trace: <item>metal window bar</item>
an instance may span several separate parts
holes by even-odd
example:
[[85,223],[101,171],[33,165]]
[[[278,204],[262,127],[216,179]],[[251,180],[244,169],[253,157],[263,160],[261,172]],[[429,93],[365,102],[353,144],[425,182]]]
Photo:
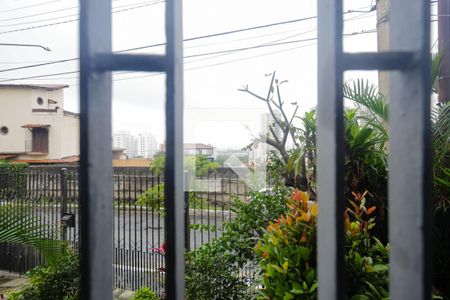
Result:
[[344,70],[387,70],[394,71],[391,78],[390,119],[389,190],[389,234],[391,247],[390,260],[390,299],[431,299],[430,249],[429,230],[431,221],[430,196],[431,189],[430,164],[430,56],[429,52],[430,24],[429,0],[401,0],[391,1],[391,52],[379,53],[343,53],[342,38],[343,29],[342,0],[319,0],[318,5],[318,127],[318,188],[319,210],[318,233],[318,259],[319,299],[345,299],[345,280],[343,238],[343,214],[344,210],[343,185],[344,170],[343,141],[343,96],[342,92],[343,74]]
[[131,70],[133,71],[166,72],[166,165],[165,172],[166,242],[167,246],[166,259],[166,291],[167,299],[184,299],[184,279],[183,162],[183,83],[182,38],[182,13],[181,0],[166,0],[166,55],[145,55],[113,54],[111,50],[111,0],[100,0],[94,1],[80,0],[80,153],[81,223],[81,299],[112,299],[112,226],[113,212],[112,201],[113,197],[112,190],[111,115],[111,71]]

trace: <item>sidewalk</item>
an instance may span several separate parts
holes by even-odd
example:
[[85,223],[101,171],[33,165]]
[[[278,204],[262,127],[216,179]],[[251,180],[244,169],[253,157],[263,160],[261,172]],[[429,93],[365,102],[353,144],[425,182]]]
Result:
[[11,273],[4,271],[0,271],[0,300],[7,299],[6,294],[10,291],[14,290],[24,285],[28,280],[25,276],[15,273]]

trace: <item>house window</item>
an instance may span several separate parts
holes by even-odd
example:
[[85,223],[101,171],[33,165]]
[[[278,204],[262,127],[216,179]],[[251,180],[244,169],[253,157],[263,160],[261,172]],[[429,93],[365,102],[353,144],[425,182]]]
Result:
[[3,125],[0,129],[0,134],[2,135],[6,135],[10,132],[9,131],[8,127],[4,126]]
[[37,100],[38,105],[43,105],[44,104],[44,100],[40,97],[38,97]]
[[46,128],[33,128],[32,131],[32,152],[47,153],[48,153],[48,129]]

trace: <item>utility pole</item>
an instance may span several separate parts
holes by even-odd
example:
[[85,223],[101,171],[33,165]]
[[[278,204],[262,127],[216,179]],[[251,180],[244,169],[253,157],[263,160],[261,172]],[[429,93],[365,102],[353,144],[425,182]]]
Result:
[[438,101],[441,103],[447,103],[450,99],[450,0],[438,0],[438,36],[439,52],[441,56],[441,61],[439,73]]
[[[390,47],[389,46],[389,37],[390,39],[389,30],[389,20],[390,4],[390,0],[376,0],[377,14],[377,48],[378,52],[388,51]],[[390,79],[389,72],[385,71],[378,71],[378,87],[380,92],[384,95],[385,99],[389,100],[389,93]]]

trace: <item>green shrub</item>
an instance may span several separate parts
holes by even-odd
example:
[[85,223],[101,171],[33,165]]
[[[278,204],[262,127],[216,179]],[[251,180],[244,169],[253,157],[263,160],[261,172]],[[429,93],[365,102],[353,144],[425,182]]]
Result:
[[56,264],[47,266],[39,266],[28,272],[27,275],[29,280],[29,284],[17,292],[10,293],[7,299],[14,300],[40,300],[44,299],[49,300],[66,300],[79,299],[80,294],[80,283],[79,258],[74,253],[67,251],[59,257]]
[[265,228],[271,220],[283,213],[287,209],[285,204],[286,194],[286,189],[278,189],[272,192],[255,192],[250,195],[250,200],[247,204],[236,198],[232,209],[237,215],[235,219],[225,225],[222,236],[187,254],[186,259],[186,299],[237,299],[248,298],[247,289],[254,279],[241,277],[238,271],[248,262],[255,261],[256,257],[253,249],[258,238],[262,236]]
[[0,180],[0,200],[12,199],[20,197],[24,195],[26,191],[26,187],[27,179],[25,172],[29,165],[25,163],[17,163],[4,160],[0,160],[0,176],[3,180]]
[[[308,203],[309,198],[306,193],[295,190],[288,203],[289,209],[287,213],[280,216],[276,222],[271,222],[262,240],[256,245],[255,250],[260,258],[260,265],[263,271],[262,282],[261,299],[316,299],[318,286],[316,270],[317,266],[316,255],[316,228],[317,204]],[[345,221],[346,226],[345,239],[345,265],[347,273],[347,287],[346,294],[348,299],[385,299],[388,295],[388,260],[389,246],[385,246],[377,239],[369,234],[370,230],[375,226],[373,214],[376,207],[365,208],[365,194],[355,194],[355,200],[350,202],[354,209],[347,209]]]
[[137,205],[144,206],[148,207],[154,210],[157,209],[162,209],[164,206],[164,183],[160,183],[148,189],[147,191],[140,195],[136,203]]
[[146,287],[145,287],[135,291],[134,298],[133,296],[132,300],[159,300],[159,298],[156,294],[155,292],[154,292],[150,289]]
[[[137,205],[144,206],[148,207],[154,210],[157,209],[164,209],[164,198],[165,200],[164,191],[164,183],[160,183],[148,189],[147,191],[140,195],[136,203]],[[199,209],[208,209],[208,203],[206,199],[198,197],[193,192],[189,192],[189,207]]]
[[260,263],[263,273],[262,282],[264,287],[261,291],[262,299],[316,299],[317,280],[316,275],[316,229],[317,205],[315,204],[309,208],[308,203],[309,197],[306,193],[295,190],[289,202],[289,211],[285,214],[281,215],[276,222],[270,222],[262,241],[260,240],[254,249],[260,258]]

